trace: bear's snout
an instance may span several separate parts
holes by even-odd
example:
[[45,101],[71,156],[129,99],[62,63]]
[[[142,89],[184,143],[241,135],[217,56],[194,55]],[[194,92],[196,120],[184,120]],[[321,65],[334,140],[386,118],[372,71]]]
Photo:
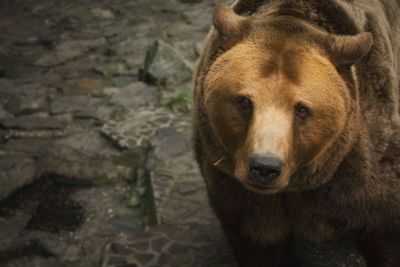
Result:
[[257,154],[250,157],[249,160],[249,166],[250,178],[252,185],[258,187],[267,188],[274,187],[274,183],[279,176],[281,175],[283,167],[283,162],[279,157],[272,155],[265,155]]

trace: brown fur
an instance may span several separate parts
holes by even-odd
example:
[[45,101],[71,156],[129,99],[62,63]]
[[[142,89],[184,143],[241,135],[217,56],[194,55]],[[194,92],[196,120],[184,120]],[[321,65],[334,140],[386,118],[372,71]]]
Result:
[[[394,239],[400,234],[400,127],[398,115],[400,65],[400,13],[395,1],[389,0],[295,0],[239,0],[232,6],[235,13],[227,7],[218,6],[214,14],[214,27],[208,35],[195,77],[194,138],[196,157],[207,184],[210,201],[234,250],[241,266],[294,266],[288,258],[291,253],[291,239],[296,236],[319,242],[344,237],[354,237],[365,255],[369,267],[400,266],[400,248]],[[251,185],[247,163],[252,154],[269,152],[278,155],[285,163],[284,170],[271,190],[260,190]],[[302,120],[294,116],[293,107],[300,102],[311,108],[310,118]],[[238,102],[243,96],[252,100],[251,112],[242,108]]]

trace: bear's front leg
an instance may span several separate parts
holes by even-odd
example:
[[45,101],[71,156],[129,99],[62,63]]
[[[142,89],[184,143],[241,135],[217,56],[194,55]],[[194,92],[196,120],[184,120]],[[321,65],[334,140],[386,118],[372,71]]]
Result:
[[223,225],[223,229],[237,259],[240,267],[299,267],[300,265],[294,261],[294,253],[291,239],[289,238],[280,241],[272,242],[268,244],[263,244],[258,241],[254,240],[250,237],[243,234],[237,227],[230,225]]

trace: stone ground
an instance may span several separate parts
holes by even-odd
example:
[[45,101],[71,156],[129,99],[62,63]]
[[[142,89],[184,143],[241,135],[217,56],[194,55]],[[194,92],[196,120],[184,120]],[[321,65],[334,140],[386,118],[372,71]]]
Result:
[[[207,202],[205,187],[193,158],[190,145],[190,82],[195,63],[202,46],[202,41],[210,27],[212,8],[219,0],[113,0],[58,1],[42,0],[1,0],[0,6],[0,266],[68,267],[200,266],[235,266],[235,262]],[[348,242],[340,242],[317,247],[299,242],[299,256],[306,266],[364,266],[363,261]]]

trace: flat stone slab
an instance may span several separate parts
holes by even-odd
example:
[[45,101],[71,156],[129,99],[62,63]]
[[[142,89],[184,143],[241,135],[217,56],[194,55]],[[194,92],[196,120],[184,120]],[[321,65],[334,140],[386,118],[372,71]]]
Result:
[[55,47],[53,52],[45,54],[36,62],[36,65],[41,66],[53,66],[64,63],[75,58],[80,56],[89,51],[89,49],[101,46],[105,46],[106,42],[105,38],[97,38],[99,39],[85,40],[76,40],[66,41],[60,44]]
[[0,120],[0,125],[4,128],[8,129],[29,130],[60,130],[64,129],[67,125],[62,121],[56,118],[52,117],[45,117],[25,116],[14,118],[9,118]]
[[84,117],[96,117],[96,111],[98,107],[102,101],[101,99],[97,99],[86,95],[74,95],[72,96],[64,96],[58,97],[53,100],[50,105],[50,113],[53,115],[63,114],[70,113],[74,114],[75,116]]
[[110,104],[121,106],[127,110],[145,106],[148,106],[156,104],[158,100],[158,94],[156,88],[145,84],[141,82],[136,82],[128,85],[122,88],[109,88],[105,89],[105,94],[111,97]]
[[[158,128],[170,126],[176,115],[164,108],[144,107],[129,111],[126,114],[121,111],[117,111],[122,113],[113,115],[106,121],[101,130],[102,133],[107,136],[115,142],[122,148],[127,149],[133,149],[139,146],[146,146],[149,139],[155,132]],[[112,118],[115,116],[121,118]]]
[[53,140],[52,139],[42,138],[28,138],[26,139],[12,139],[8,140],[5,144],[0,144],[0,149],[10,153],[20,153],[33,156],[34,157],[44,154],[51,144]]
[[94,181],[111,181],[128,180],[132,179],[136,167],[134,162],[135,158],[134,152],[127,152],[123,153],[114,147],[98,132],[81,132],[57,140],[53,142],[46,152],[40,159],[40,168],[47,173],[56,173],[63,176],[70,177],[76,177],[82,179],[86,179]]
[[110,244],[106,247],[102,265],[102,267],[116,267],[121,265],[142,267],[147,266],[160,266],[167,267],[180,266],[184,267],[209,266],[237,266],[233,257],[230,251],[225,244],[226,243],[217,226],[209,225],[192,224],[190,225],[163,225],[153,228],[146,232],[131,236],[125,239]]
[[147,54],[155,54],[153,61],[147,63],[149,66],[147,70],[148,72],[159,80],[165,80],[172,85],[181,84],[179,83],[190,81],[192,74],[193,67],[190,62],[188,62],[180,52],[172,46],[162,41],[157,41],[154,45],[150,45]]
[[14,84],[11,80],[5,79],[0,79],[0,93],[5,94],[7,94],[11,92],[14,86]]
[[34,179],[40,175],[35,162],[32,158],[16,155],[0,155],[0,200],[6,197],[17,189],[27,184],[31,183]]
[[43,111],[47,112],[48,108],[48,104],[47,100],[45,96],[34,96],[30,95],[32,96],[17,96],[13,97],[7,102],[5,106],[6,110],[16,115],[24,115],[31,114],[37,112]]
[[175,128],[171,127],[166,127],[162,128],[158,128],[154,136],[150,140],[150,144],[155,150],[155,154],[158,159],[163,161],[172,157],[177,156],[189,150],[190,145],[184,134],[177,132]]

